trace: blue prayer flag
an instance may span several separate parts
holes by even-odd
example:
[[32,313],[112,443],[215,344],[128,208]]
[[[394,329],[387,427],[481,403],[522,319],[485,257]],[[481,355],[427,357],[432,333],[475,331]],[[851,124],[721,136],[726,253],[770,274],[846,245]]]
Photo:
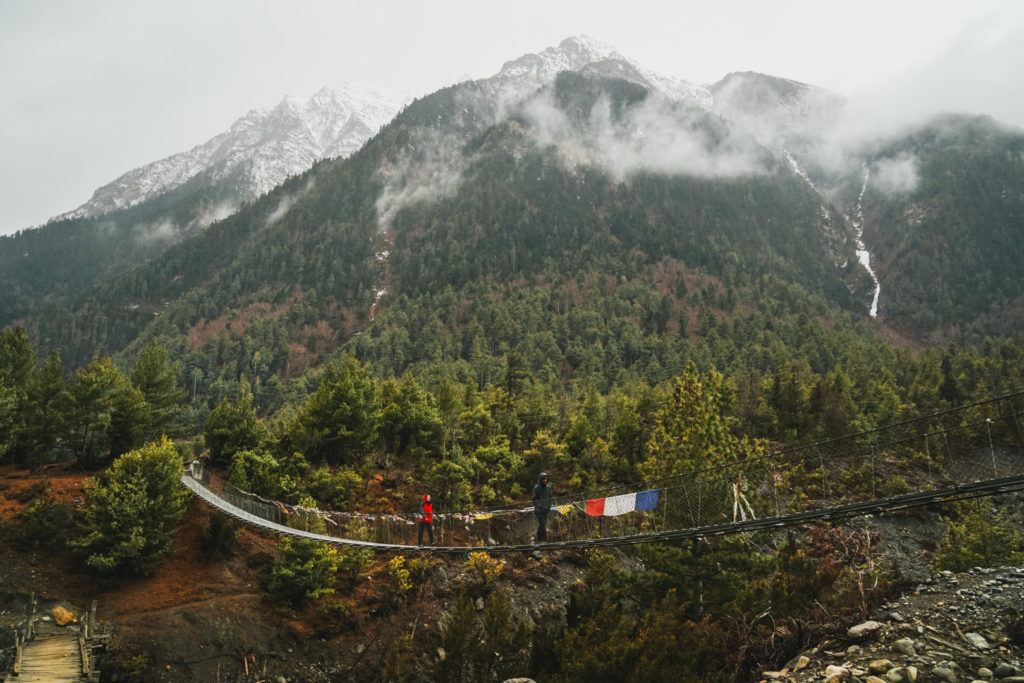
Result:
[[655,509],[658,505],[660,494],[660,490],[654,489],[636,493],[635,510],[640,511],[650,511]]

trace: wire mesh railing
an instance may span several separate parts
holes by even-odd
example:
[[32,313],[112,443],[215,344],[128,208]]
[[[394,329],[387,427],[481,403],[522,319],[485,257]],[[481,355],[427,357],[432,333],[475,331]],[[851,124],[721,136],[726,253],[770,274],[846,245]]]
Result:
[[[531,503],[516,508],[434,513],[434,544],[423,550],[454,551],[609,545],[754,530],[873,512],[1024,488],[1024,396],[1022,392],[852,435],[707,468],[589,495],[557,498],[542,514],[548,542],[536,544],[539,516]],[[200,468],[186,475],[191,489],[203,488],[206,500],[247,521],[278,531],[334,542],[385,548],[417,548],[419,530],[416,514],[333,512],[291,506],[228,487],[214,493]]]

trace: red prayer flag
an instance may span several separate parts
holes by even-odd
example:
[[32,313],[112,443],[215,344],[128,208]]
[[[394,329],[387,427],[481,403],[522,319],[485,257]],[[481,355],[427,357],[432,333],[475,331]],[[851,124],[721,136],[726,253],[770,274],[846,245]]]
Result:
[[605,498],[598,498],[596,499],[589,499],[585,501],[585,510],[587,515],[592,516],[603,516],[605,503]]

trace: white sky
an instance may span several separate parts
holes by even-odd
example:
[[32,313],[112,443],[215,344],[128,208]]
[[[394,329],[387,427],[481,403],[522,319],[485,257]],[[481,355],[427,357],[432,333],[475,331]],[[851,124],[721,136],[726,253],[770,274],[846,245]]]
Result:
[[731,70],[754,70],[813,83],[853,97],[867,95],[899,117],[951,110],[989,113],[1001,120],[1024,127],[1024,2],[993,0],[956,2],[884,0],[770,2],[766,1],[526,0],[499,2],[480,0],[299,0],[271,2],[252,0],[0,0],[0,235],[39,223],[88,199],[94,189],[130,169],[204,142],[251,108],[273,105],[286,95],[307,96],[325,85],[347,82],[425,92],[454,81],[491,75],[508,59],[555,44],[569,35],[586,33],[656,71],[700,82],[713,82]]

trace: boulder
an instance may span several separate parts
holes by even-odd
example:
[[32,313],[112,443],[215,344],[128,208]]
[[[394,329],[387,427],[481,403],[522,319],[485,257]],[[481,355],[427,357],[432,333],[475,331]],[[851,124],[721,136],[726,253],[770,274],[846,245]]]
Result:
[[51,612],[54,622],[61,626],[65,626],[76,621],[76,614],[73,612],[61,606],[55,606]]

